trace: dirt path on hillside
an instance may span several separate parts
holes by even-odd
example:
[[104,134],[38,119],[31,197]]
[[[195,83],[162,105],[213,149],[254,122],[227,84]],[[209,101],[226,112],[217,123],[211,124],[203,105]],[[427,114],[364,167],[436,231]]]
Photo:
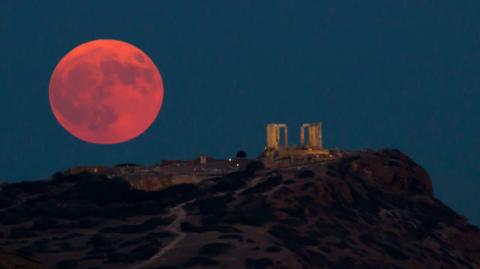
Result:
[[178,211],[176,214],[176,218],[174,222],[167,226],[165,230],[177,234],[177,237],[159,250],[155,255],[151,257],[147,260],[130,268],[131,269],[141,269],[149,266],[154,264],[165,254],[176,246],[180,242],[187,237],[185,233],[181,231],[181,227],[180,226],[186,216],[186,211],[182,208],[186,203],[183,203],[171,209],[173,212]]

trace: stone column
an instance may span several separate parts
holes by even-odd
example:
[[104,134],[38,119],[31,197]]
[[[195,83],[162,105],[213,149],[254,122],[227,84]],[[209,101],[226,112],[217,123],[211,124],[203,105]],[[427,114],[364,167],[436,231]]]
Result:
[[321,123],[316,123],[318,124],[310,124],[308,128],[309,136],[309,147],[314,148],[322,148],[322,140],[321,127]]
[[274,127],[276,127],[275,130],[275,138],[276,148],[274,149],[278,149],[280,146],[280,126],[279,128],[278,124]]
[[319,125],[318,129],[319,135],[318,133],[319,144],[318,142],[319,148],[324,148],[323,145],[323,135],[322,124],[321,122],[317,125]]
[[314,148],[315,146],[315,131],[314,126],[310,125],[308,127],[308,144],[309,148]]
[[284,128],[284,146],[287,147],[288,147],[288,128],[286,125]]
[[300,144],[301,146],[305,145],[305,127],[303,124],[300,129]]
[[267,132],[266,135],[267,149],[278,149],[278,142],[277,137],[278,129],[276,125],[277,124],[267,124],[266,131]]

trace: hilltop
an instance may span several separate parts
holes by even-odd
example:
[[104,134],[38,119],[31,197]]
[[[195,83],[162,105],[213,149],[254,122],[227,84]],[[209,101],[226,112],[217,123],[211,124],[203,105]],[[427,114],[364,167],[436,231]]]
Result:
[[186,268],[423,268],[480,268],[480,230],[435,197],[431,181],[424,169],[398,150],[381,150],[377,151],[334,152],[330,155],[305,159],[216,160],[205,158],[184,162],[169,162],[149,167],[127,164],[114,167],[75,168],[54,175],[52,179],[4,185],[0,191],[0,247],[3,251],[35,259],[52,268],[66,269],[83,268],[139,268],[163,269]]

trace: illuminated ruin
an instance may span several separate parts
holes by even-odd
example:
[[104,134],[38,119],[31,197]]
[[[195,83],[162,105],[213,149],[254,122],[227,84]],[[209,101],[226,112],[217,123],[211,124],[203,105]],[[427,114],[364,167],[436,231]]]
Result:
[[288,139],[288,128],[287,124],[279,123],[269,123],[266,127],[266,148],[264,153],[265,157],[276,159],[286,157],[292,158],[299,157],[308,157],[323,158],[330,157],[330,151],[325,149],[323,144],[322,123],[318,122],[319,123],[306,123],[300,126],[300,141],[299,145],[290,145]]

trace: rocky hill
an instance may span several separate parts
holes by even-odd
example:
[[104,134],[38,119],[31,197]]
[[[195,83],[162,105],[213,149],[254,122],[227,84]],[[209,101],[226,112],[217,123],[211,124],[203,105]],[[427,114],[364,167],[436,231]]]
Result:
[[9,254],[0,252],[0,269],[46,269],[48,268],[40,264],[36,261],[34,261],[28,258]]
[[48,266],[61,269],[90,268],[174,269],[179,268],[370,268],[480,268],[480,230],[434,197],[431,182],[426,172],[412,160],[397,150],[347,152],[340,157],[281,166],[269,165],[265,166],[258,160],[244,163],[236,170],[210,178],[198,177],[194,180],[177,183],[174,179],[152,191],[132,188],[132,183],[120,174],[99,172],[57,173],[52,179],[4,185],[0,191],[0,249],[37,260]]

